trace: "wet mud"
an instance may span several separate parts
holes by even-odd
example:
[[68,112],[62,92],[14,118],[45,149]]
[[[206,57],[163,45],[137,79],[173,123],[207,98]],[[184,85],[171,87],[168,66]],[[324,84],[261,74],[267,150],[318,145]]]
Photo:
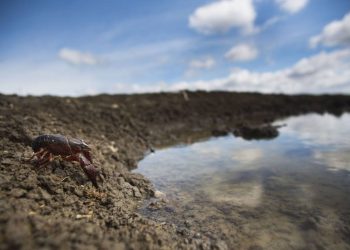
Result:
[[[38,97],[0,96],[0,249],[232,249],[222,236],[226,229],[214,224],[207,230],[185,218],[181,227],[174,224],[145,217],[138,213],[140,207],[149,199],[160,194],[156,192],[151,182],[142,175],[130,172],[145,155],[157,148],[180,143],[190,143],[214,135],[222,135],[236,131],[243,127],[256,128],[263,126],[267,128],[268,135],[277,133],[268,126],[277,119],[313,112],[340,115],[346,111],[350,111],[350,96],[333,96],[294,96],[215,92],[185,92],[187,93],[127,95],[103,95],[77,98],[48,96]],[[59,161],[53,162],[48,168],[37,170],[27,159],[32,155],[31,142],[39,134],[60,134],[82,139],[91,146],[94,160],[101,171],[104,181],[99,190],[95,188],[76,164]],[[309,221],[301,222],[301,227],[311,231],[314,224],[312,216]],[[257,213],[246,216],[262,216],[264,214]],[[259,130],[249,129],[260,136]],[[171,207],[164,206],[165,210],[171,212]],[[348,228],[340,229],[349,233]],[[248,133],[250,139],[255,136]]]

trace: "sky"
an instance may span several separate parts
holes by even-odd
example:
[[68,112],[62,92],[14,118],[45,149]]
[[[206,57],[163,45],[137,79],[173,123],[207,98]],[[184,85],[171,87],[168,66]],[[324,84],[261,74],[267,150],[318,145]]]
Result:
[[295,94],[304,93],[318,94],[325,93],[335,93],[350,94],[350,0],[193,0],[189,1],[177,0],[154,0],[146,1],[124,0],[62,0],[58,1],[48,0],[0,0],[0,93],[26,95],[51,95],[70,96],[93,95],[103,93],[130,93],[190,90],[216,90]]

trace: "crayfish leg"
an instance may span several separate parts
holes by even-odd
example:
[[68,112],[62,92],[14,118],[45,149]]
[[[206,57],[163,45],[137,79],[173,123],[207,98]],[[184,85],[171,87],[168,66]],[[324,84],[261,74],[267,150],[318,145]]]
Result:
[[28,160],[29,161],[30,161],[35,157],[39,157],[37,156],[43,153],[44,150],[45,152],[44,148],[41,148],[38,152],[34,152],[32,155]]
[[49,151],[43,151],[41,155],[38,156],[38,159],[41,160],[45,159],[45,156],[47,159],[47,155],[50,154]]
[[63,159],[67,161],[75,162],[79,162],[80,161],[78,156],[74,155],[70,155],[63,158]]
[[53,156],[50,152],[49,155],[47,157],[40,159],[37,163],[38,170],[39,170],[45,167],[53,161]]

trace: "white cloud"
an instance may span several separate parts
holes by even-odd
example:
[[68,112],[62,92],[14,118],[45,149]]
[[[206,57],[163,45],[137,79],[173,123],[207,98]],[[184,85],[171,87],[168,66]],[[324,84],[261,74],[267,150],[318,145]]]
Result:
[[[328,114],[321,115],[315,114],[309,114],[305,116],[292,117],[285,120],[280,121],[276,121],[276,124],[284,123],[288,125],[280,129],[283,134],[289,134],[300,139],[304,144],[309,145],[328,146],[333,149],[340,148],[349,148],[350,144],[349,140],[344,140],[348,135],[350,120],[350,114],[344,114],[340,117],[336,117],[332,115]],[[315,124],[322,124],[322,126],[315,126]],[[335,134],[334,131],[338,131]]]
[[190,39],[185,38],[183,39],[175,39],[156,42],[143,44],[138,46],[131,46],[127,48],[120,48],[108,53],[108,54],[104,55],[104,58],[107,58],[109,62],[113,62],[117,61],[123,63],[127,61],[140,62],[141,60],[152,61],[150,58],[155,59],[153,58],[166,57],[171,56],[172,60],[178,53],[190,48],[189,47],[193,41]]
[[239,68],[234,69],[230,75],[226,77],[211,80],[187,81],[179,82],[171,84],[160,83],[151,87],[144,88],[138,85],[134,86],[133,90],[137,89],[138,92],[153,90],[172,91],[176,91],[184,89],[197,90],[218,90],[241,91],[256,91],[266,93],[329,93],[350,92],[350,60],[350,48],[327,53],[323,52],[311,57],[302,59],[291,67],[276,71],[270,72],[256,72],[245,69]]
[[[258,72],[240,68],[234,69],[229,75],[210,80],[170,82],[146,83],[150,80],[142,80],[159,68],[159,62],[140,61],[140,56],[126,64],[122,62],[101,68],[70,67],[66,64],[58,62],[48,62],[44,61],[38,65],[37,63],[25,62],[19,64],[15,61],[11,63],[7,62],[0,62],[0,89],[2,93],[33,94],[38,95],[43,94],[66,95],[84,95],[89,88],[89,94],[96,93],[136,93],[147,92],[176,91],[184,89],[199,90],[256,91],[266,93],[350,93],[350,49],[344,49],[331,52],[323,52],[301,60],[294,65],[277,71],[265,72]],[[134,85],[135,74],[139,80]]]
[[235,150],[234,154],[232,155],[232,159],[237,161],[247,169],[245,164],[250,165],[248,164],[252,164],[255,168],[257,166],[252,163],[256,162],[263,157],[263,151],[259,148],[242,148],[244,149],[239,149]]
[[245,44],[239,44],[239,45],[232,47],[225,55],[226,58],[232,61],[249,61],[255,59],[258,55],[258,51],[254,46]]
[[205,34],[223,33],[228,31],[232,28],[237,28],[241,29],[245,33],[251,33],[255,31],[254,25],[254,21],[256,17],[256,13],[253,4],[252,0],[221,0],[200,7],[195,10],[193,14],[189,18],[189,26],[199,32]]
[[55,62],[45,61],[38,64],[37,62],[33,63],[29,61],[24,61],[20,63],[14,62],[0,63],[0,86],[1,92],[6,94],[35,95],[43,95],[47,94],[54,95],[62,95],[72,96],[92,94],[97,94],[99,90],[98,86],[94,85],[95,79],[94,75],[79,68],[79,69],[60,62]]
[[[99,65],[95,67],[73,67],[58,58],[43,58],[39,55],[18,59],[16,58],[0,61],[0,92],[5,94],[36,95],[40,95],[47,94],[65,96],[74,96],[90,94],[123,92],[141,92],[144,87],[142,84],[150,79],[159,78],[155,74],[161,74],[165,64],[169,64],[170,59],[172,64],[179,64],[184,61],[177,56],[191,45],[191,40],[187,39],[176,40],[172,39],[135,46],[131,46],[127,48],[117,48],[104,54],[100,54],[98,58],[103,65]],[[123,87],[119,88],[115,86],[115,82],[123,82]],[[153,86],[149,85],[148,91],[152,90],[156,91],[160,89]],[[137,78],[137,83],[142,85],[131,85]]]
[[330,23],[325,26],[321,34],[315,36],[310,39],[310,46],[313,48],[318,46],[319,45],[330,46],[345,45],[349,46],[350,44],[350,13],[349,13],[341,20],[337,20]]
[[350,48],[327,53],[323,52],[311,57],[302,59],[292,66],[281,70],[270,72],[256,72],[240,68],[236,68],[226,77],[209,80],[187,81],[177,82],[172,84],[163,82],[156,84],[149,85],[127,84],[121,84],[115,85],[114,92],[126,92],[130,93],[141,92],[178,91],[183,89],[196,90],[207,90],[246,91],[268,93],[286,93],[290,94],[301,93],[350,93]]
[[314,153],[314,157],[319,164],[325,164],[332,170],[336,170],[334,171],[341,170],[345,170],[350,171],[350,163],[349,165],[350,159],[350,154],[349,150],[346,150],[342,149],[344,150],[330,151],[325,152],[323,151],[315,151]]
[[263,30],[281,21],[281,20],[285,19],[285,16],[274,16],[272,17],[265,22],[260,29]]
[[308,1],[309,0],[275,0],[275,1],[279,6],[281,9],[292,14],[296,13],[300,11],[307,5]]
[[64,48],[60,50],[58,54],[59,58],[67,62],[77,65],[96,65],[102,63],[103,61],[97,57],[89,53],[84,53],[77,50],[75,50],[67,48]]
[[215,62],[216,63],[214,59],[210,57],[205,58],[192,60],[189,64],[189,67],[192,69],[209,69],[215,66]]
[[216,61],[211,57],[205,57],[207,58],[195,59],[190,61],[188,67],[187,71],[186,69],[185,76],[188,77],[192,77],[196,76],[199,72],[200,70],[204,70],[204,69],[208,70],[212,68],[216,65]]
[[[349,129],[350,119],[350,114],[343,114],[340,118],[329,114],[320,115],[316,114],[307,114],[309,115],[293,117],[280,121],[276,121],[276,124],[286,123],[288,125],[280,129],[283,134],[289,134],[293,137],[299,138],[303,144],[312,146],[314,160],[318,163],[325,165],[333,170],[346,170],[350,171],[350,152],[349,150],[350,142],[343,138],[347,138]],[[322,126],[315,126],[315,124],[322,124]]]

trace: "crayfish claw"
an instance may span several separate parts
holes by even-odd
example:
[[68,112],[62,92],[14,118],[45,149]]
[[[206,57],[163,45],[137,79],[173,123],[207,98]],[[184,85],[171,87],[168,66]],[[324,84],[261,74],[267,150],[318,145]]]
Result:
[[97,179],[98,177],[101,181],[102,179],[100,172],[84,155],[80,155],[79,158],[80,165],[86,175],[95,187],[98,188]]
[[102,180],[99,170],[93,166],[92,164],[88,164],[90,165],[82,166],[83,171],[95,187],[98,188],[97,179],[98,177],[101,181]]

